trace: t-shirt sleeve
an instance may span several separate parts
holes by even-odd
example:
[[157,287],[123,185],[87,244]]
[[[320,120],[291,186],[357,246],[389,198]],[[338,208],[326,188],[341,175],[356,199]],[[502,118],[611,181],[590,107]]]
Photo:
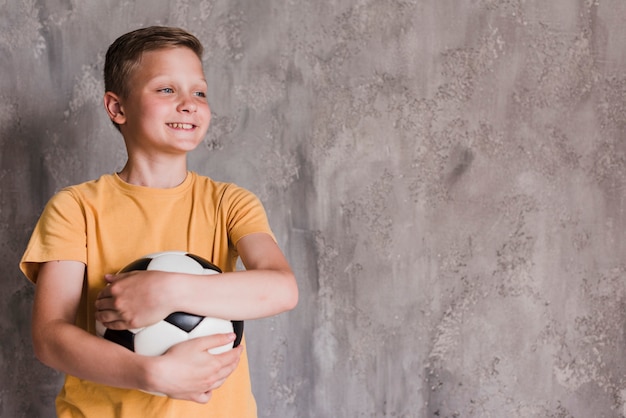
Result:
[[235,185],[229,185],[224,196],[227,210],[228,227],[229,239],[235,246],[240,239],[247,235],[260,232],[269,234],[275,241],[275,238],[271,230],[264,207],[256,195],[245,189]]
[[20,263],[20,268],[30,281],[36,282],[40,264],[48,261],[61,260],[79,261],[86,264],[86,239],[85,216],[81,205],[70,189],[64,189],[53,196],[47,204],[35,227],[32,235]]

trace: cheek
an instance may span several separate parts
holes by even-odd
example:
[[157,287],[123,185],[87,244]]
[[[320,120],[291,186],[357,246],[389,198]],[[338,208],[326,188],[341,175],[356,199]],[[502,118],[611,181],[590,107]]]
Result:
[[148,124],[153,124],[160,121],[167,120],[171,115],[171,110],[167,107],[159,104],[159,103],[148,102],[144,104],[141,110],[141,120],[145,121]]
[[201,106],[198,110],[202,112],[204,119],[208,122],[206,123],[210,123],[212,115],[211,112],[210,107],[207,105]]

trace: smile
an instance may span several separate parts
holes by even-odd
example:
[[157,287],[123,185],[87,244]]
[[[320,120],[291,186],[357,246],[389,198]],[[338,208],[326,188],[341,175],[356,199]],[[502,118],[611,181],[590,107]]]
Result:
[[175,129],[182,129],[187,130],[195,128],[193,124],[185,123],[168,123],[167,125]]

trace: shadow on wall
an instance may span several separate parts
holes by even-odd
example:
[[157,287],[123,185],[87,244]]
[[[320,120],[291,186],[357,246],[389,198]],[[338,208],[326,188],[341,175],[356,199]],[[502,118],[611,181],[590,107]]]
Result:
[[[0,319],[0,338],[2,342],[0,350],[2,382],[0,388],[2,399],[0,403],[0,417],[35,417],[54,416],[54,399],[62,382],[62,376],[39,362],[34,356],[31,335],[31,315],[34,287],[23,275],[17,266],[40,213],[48,198],[54,190],[54,181],[49,172],[50,154],[45,152],[49,134],[46,127],[51,126],[51,117],[31,117],[26,124],[19,118],[16,105],[5,108],[0,117],[1,123],[0,134],[0,245],[1,250],[0,269],[4,274],[3,284],[0,288],[1,310]],[[28,113],[20,110],[21,115]],[[32,387],[36,381],[37,388]]]

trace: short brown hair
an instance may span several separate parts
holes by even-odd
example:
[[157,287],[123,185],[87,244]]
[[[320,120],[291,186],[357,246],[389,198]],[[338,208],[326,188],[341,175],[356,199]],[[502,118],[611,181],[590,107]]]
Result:
[[201,43],[195,36],[180,28],[160,26],[151,26],[129,32],[117,38],[108,48],[105,59],[104,72],[104,83],[105,91],[113,92],[123,98],[127,98],[130,91],[129,80],[134,69],[140,62],[144,52],[166,48],[181,47],[186,47],[192,50],[201,61],[203,52],[203,47]]

